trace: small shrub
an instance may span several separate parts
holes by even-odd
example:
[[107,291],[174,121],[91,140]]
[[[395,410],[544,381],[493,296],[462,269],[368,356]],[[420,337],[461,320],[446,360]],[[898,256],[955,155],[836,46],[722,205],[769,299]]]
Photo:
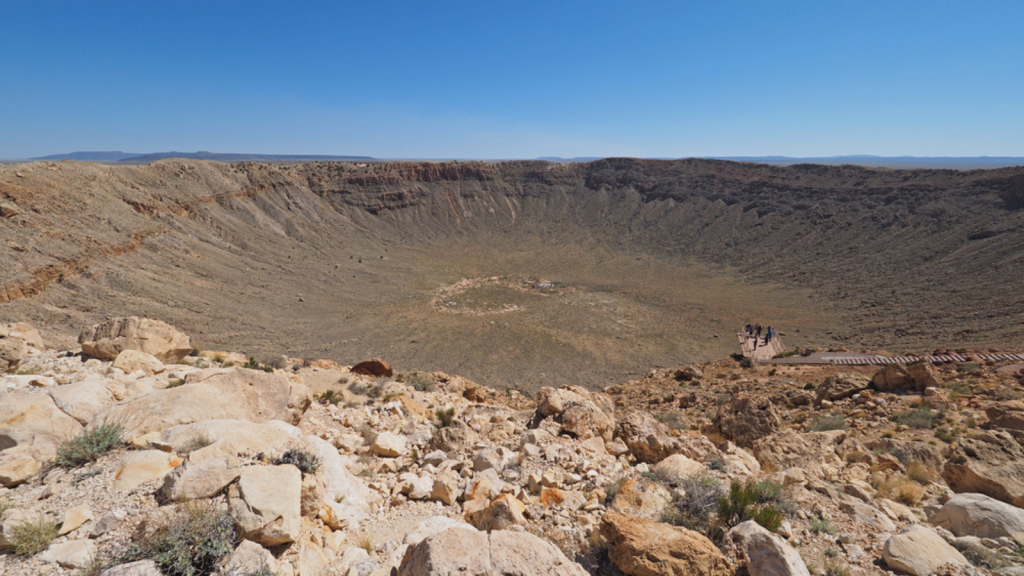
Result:
[[338,394],[333,390],[327,390],[327,391],[316,396],[317,402],[323,405],[336,405],[343,401],[344,399],[342,395]]
[[664,424],[673,430],[683,429],[686,425],[683,415],[677,411],[672,411],[670,412],[662,413],[656,416],[656,419]]
[[725,463],[720,459],[716,458],[707,463],[708,468],[712,470],[719,471],[725,471],[726,467]]
[[372,555],[374,551],[374,547],[372,541],[369,536],[363,536],[359,541],[358,546],[366,551],[367,553]]
[[748,520],[753,520],[767,529],[773,532],[779,528],[783,519],[781,511],[775,506],[778,496],[781,492],[781,486],[773,482],[756,482],[751,479],[744,483],[733,481],[730,485],[729,492],[718,500],[718,519],[726,529]]
[[941,422],[944,418],[943,412],[936,412],[927,407],[917,407],[893,419],[897,424],[906,425],[912,428],[923,429],[931,428]]
[[847,430],[848,426],[844,416],[840,414],[836,415],[819,416],[809,422],[805,429],[809,432],[817,432],[839,430]]
[[812,391],[816,389],[816,384],[811,382],[807,382],[803,387],[804,390],[808,391]]
[[11,508],[11,505],[9,500],[5,498],[0,499],[0,518],[7,510]]
[[213,573],[219,560],[233,551],[238,536],[231,518],[211,505],[192,504],[184,507],[179,514],[157,529],[146,539],[130,545],[113,556],[108,566],[148,559],[155,561],[162,573],[168,576],[206,576]]
[[824,563],[824,576],[851,576],[850,569],[845,565],[830,559]]
[[778,531],[784,519],[782,512],[772,505],[767,505],[756,509],[751,518],[759,525],[772,532]]
[[454,418],[455,414],[454,408],[450,408],[446,410],[441,409],[435,410],[435,415],[439,423],[439,427],[444,428],[450,426]]
[[823,553],[824,553],[825,557],[830,558],[834,558],[838,556],[838,552],[836,549],[832,548],[826,548]]
[[621,476],[614,480],[605,488],[606,498],[606,502],[611,502],[620,491],[628,480],[626,476]]
[[319,467],[320,463],[320,459],[316,456],[306,451],[295,449],[289,449],[280,457],[275,460],[276,465],[290,464],[295,466],[304,474],[314,474]]
[[75,468],[94,461],[107,452],[121,443],[125,432],[124,426],[117,423],[105,422],[80,434],[71,440],[63,442],[58,446],[55,465],[67,469]]
[[965,374],[972,374],[980,372],[980,366],[976,363],[962,363],[957,366],[958,372]]
[[254,357],[250,356],[248,361],[241,366],[247,369],[261,370],[268,373],[272,373],[274,370],[272,367],[261,363],[257,361]]
[[713,516],[723,495],[723,490],[718,480],[711,476],[700,474],[696,474],[683,479],[680,483],[681,490],[662,514],[662,521],[677,526],[681,526],[707,534],[713,531]]
[[810,529],[814,534],[823,533],[835,536],[836,530],[831,524],[830,520],[826,518],[820,518],[814,515],[810,520]]
[[189,454],[213,444],[214,440],[203,434],[192,437],[189,441],[182,445],[178,452],[181,454]]
[[911,506],[918,505],[925,495],[925,489],[919,484],[906,477],[901,477],[888,473],[883,477],[879,478],[876,476],[869,481],[877,491],[879,496],[892,499]]
[[31,556],[47,548],[57,535],[58,531],[58,523],[47,517],[40,515],[38,518],[22,522],[13,526],[9,539],[12,550],[16,555]]
[[936,481],[936,474],[928,466],[920,462],[910,462],[907,468],[907,474],[908,478],[925,486]]
[[369,444],[371,444],[376,440],[377,435],[373,429],[368,425],[364,425],[360,428],[360,432],[365,441]]
[[168,385],[167,388],[174,388],[179,387],[185,384],[185,380],[183,379],[178,378],[178,379],[171,380]]
[[944,427],[939,427],[934,434],[935,437],[949,444],[955,442],[956,438],[955,432],[951,432],[951,431]]
[[981,545],[959,540],[954,542],[953,545],[972,565],[990,569],[997,569],[1009,566],[1011,563],[995,552]]

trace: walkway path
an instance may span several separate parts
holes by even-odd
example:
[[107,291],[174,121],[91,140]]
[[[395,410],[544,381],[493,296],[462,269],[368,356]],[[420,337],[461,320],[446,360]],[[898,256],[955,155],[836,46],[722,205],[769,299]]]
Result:
[[[743,355],[755,363],[766,363],[772,361],[772,358],[785,350],[785,346],[777,334],[773,335],[772,340],[765,346],[763,337],[756,339],[747,336],[743,331],[737,332],[737,337],[740,343]],[[757,345],[755,349],[755,341]]]

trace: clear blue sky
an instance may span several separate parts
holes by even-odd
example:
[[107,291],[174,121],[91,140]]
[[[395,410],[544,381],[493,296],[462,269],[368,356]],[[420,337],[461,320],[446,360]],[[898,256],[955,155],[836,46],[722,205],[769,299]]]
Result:
[[726,155],[1024,155],[1024,2],[875,1],[735,2],[634,1],[313,2],[151,1],[121,2],[14,0],[4,2],[0,24],[0,158],[20,158],[78,150],[177,151],[354,154],[382,157],[465,158],[614,155],[672,157]]

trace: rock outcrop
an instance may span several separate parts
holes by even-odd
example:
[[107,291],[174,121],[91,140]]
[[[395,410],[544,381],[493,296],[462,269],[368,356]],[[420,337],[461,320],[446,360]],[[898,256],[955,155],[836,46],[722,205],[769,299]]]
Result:
[[981,538],[996,538],[1009,537],[1024,547],[1024,509],[1010,505],[982,494],[974,493],[964,493],[956,495],[947,501],[942,507],[930,520],[932,524],[946,529],[958,536],[973,536]]
[[620,419],[615,430],[615,437],[621,440],[638,461],[642,462],[657,463],[671,455],[681,452],[683,444],[677,439],[669,436],[667,427],[645,412],[634,411],[628,413]]
[[609,557],[618,568],[630,576],[732,576],[735,572],[731,564],[712,542],[699,533],[657,522],[636,518],[609,511],[601,520],[601,533],[608,542]]
[[915,523],[900,533],[888,538],[883,547],[882,555],[889,568],[915,576],[929,576],[948,566],[955,568],[969,568],[970,564],[964,556],[929,528]]
[[751,447],[758,440],[775,433],[781,428],[782,421],[778,411],[768,398],[755,398],[748,396],[737,396],[730,403],[719,406],[715,421],[715,427],[721,435],[733,441],[741,447]]
[[942,477],[956,493],[975,492],[984,494],[1019,507],[1024,507],[1024,449],[1007,431],[983,431],[960,439],[945,465],[942,472]]
[[123,350],[137,350],[151,355],[164,363],[175,363],[192,352],[190,338],[162,321],[132,316],[112,319],[84,330],[78,338],[84,354],[106,360],[114,360]]

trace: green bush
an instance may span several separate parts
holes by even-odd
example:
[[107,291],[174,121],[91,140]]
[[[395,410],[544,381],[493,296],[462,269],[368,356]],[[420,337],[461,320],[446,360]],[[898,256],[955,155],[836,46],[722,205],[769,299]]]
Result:
[[624,476],[620,476],[615,480],[608,484],[609,485],[605,488],[606,498],[606,502],[611,502],[620,491],[623,486],[627,482],[628,478]]
[[261,363],[254,358],[251,355],[248,361],[241,366],[247,369],[261,370],[268,373],[272,373],[274,370],[272,367]]
[[844,416],[840,415],[835,415],[821,416],[817,417],[807,424],[805,430],[809,432],[817,432],[837,430],[847,430],[848,426]]
[[342,395],[338,394],[333,390],[327,390],[327,391],[316,396],[317,402],[323,405],[336,405],[344,400]]
[[937,438],[947,443],[951,443],[955,442],[956,438],[955,432],[951,432],[951,431],[944,427],[939,427],[936,431],[934,435]]
[[31,556],[46,549],[57,535],[58,531],[58,523],[48,517],[40,515],[38,518],[24,521],[13,526],[9,539],[12,551],[16,554],[26,556]]
[[725,527],[731,527],[748,520],[753,520],[767,529],[774,532],[779,528],[783,519],[782,513],[776,505],[782,488],[776,483],[768,481],[760,482],[749,480],[744,483],[733,481],[727,494],[718,500],[718,518]]
[[114,565],[148,559],[154,560],[165,576],[206,576],[213,573],[219,560],[233,551],[238,536],[231,518],[210,504],[193,504],[184,507],[180,513],[140,542],[132,544],[115,555],[106,565]]
[[821,533],[825,533],[833,536],[836,532],[835,528],[831,524],[830,520],[826,518],[820,518],[815,516],[810,519],[810,528],[812,532],[816,534]]
[[454,418],[455,412],[454,408],[450,408],[446,410],[439,409],[435,411],[435,415],[439,423],[439,427],[444,428],[450,426]]
[[847,566],[831,559],[828,559],[824,565],[824,576],[851,576],[851,571]]
[[320,459],[316,456],[306,451],[295,449],[289,449],[280,457],[273,462],[277,465],[291,464],[298,468],[304,474],[314,474],[319,467],[320,463]]
[[80,434],[71,440],[63,442],[58,446],[55,465],[67,469],[75,468],[94,461],[107,452],[122,442],[125,431],[123,424],[105,422]]
[[920,429],[925,429],[933,427],[937,425],[943,421],[944,415],[941,411],[937,412],[927,407],[917,407],[893,419],[898,424]]

